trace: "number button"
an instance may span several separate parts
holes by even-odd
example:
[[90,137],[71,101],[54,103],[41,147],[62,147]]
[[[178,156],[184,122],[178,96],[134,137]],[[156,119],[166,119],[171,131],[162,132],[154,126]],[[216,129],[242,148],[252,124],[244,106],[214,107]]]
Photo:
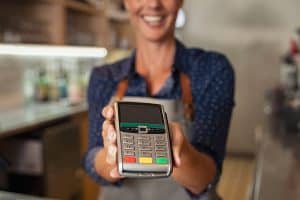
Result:
[[157,135],[159,136],[155,136],[156,141],[164,141],[165,139],[165,135]]
[[128,139],[133,140],[134,138],[134,136],[133,135],[125,134],[123,132],[122,137],[124,139]]
[[123,149],[126,150],[134,150],[134,145],[130,144],[123,144]]
[[134,140],[133,139],[125,138],[123,140],[123,144],[133,144],[134,142]]
[[123,151],[124,155],[131,156],[135,156],[135,152],[132,150],[125,150]]
[[152,151],[152,150],[151,146],[140,146],[139,150],[144,151]]
[[166,146],[157,146],[154,148],[158,151],[167,151]]
[[138,140],[142,140],[149,141],[151,140],[151,137],[146,135],[139,135],[138,138]]
[[151,141],[147,140],[138,139],[137,141],[138,145],[142,146],[143,145],[151,146]]
[[156,153],[156,157],[167,157],[167,153],[164,151],[156,151],[155,155]]
[[155,141],[155,145],[157,145],[162,146],[166,144],[166,142],[165,141],[157,140]]
[[152,152],[150,151],[151,152],[147,151],[140,151],[139,154],[140,157],[152,157]]

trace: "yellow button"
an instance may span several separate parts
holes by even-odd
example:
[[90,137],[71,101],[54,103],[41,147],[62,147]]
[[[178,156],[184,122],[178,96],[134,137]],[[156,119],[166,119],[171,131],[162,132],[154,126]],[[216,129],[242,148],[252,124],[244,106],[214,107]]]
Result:
[[152,158],[150,157],[140,157],[139,159],[139,163],[144,164],[152,164]]

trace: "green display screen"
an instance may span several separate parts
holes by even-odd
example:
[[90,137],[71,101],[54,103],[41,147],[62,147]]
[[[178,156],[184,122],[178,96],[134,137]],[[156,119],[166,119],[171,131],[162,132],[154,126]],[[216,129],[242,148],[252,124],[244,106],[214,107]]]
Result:
[[136,127],[141,126],[145,126],[149,128],[160,129],[164,129],[163,116],[162,114],[160,105],[152,104],[139,103],[129,102],[122,102],[124,103],[119,103],[119,112],[120,128]]

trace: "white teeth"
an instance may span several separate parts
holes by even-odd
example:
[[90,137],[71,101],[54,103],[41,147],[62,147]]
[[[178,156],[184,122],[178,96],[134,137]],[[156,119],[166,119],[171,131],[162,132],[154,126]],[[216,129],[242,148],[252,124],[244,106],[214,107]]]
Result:
[[162,16],[145,16],[143,17],[145,21],[152,23],[159,22],[162,20]]

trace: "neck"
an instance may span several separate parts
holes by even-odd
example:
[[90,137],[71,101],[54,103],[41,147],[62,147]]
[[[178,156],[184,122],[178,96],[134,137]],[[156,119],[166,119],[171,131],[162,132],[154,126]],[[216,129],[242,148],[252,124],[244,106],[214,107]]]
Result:
[[138,73],[144,76],[154,76],[162,72],[171,72],[172,67],[176,48],[176,45],[175,38],[170,38],[170,39],[163,42],[142,41],[138,40],[137,41],[137,46],[136,65],[136,69]]

